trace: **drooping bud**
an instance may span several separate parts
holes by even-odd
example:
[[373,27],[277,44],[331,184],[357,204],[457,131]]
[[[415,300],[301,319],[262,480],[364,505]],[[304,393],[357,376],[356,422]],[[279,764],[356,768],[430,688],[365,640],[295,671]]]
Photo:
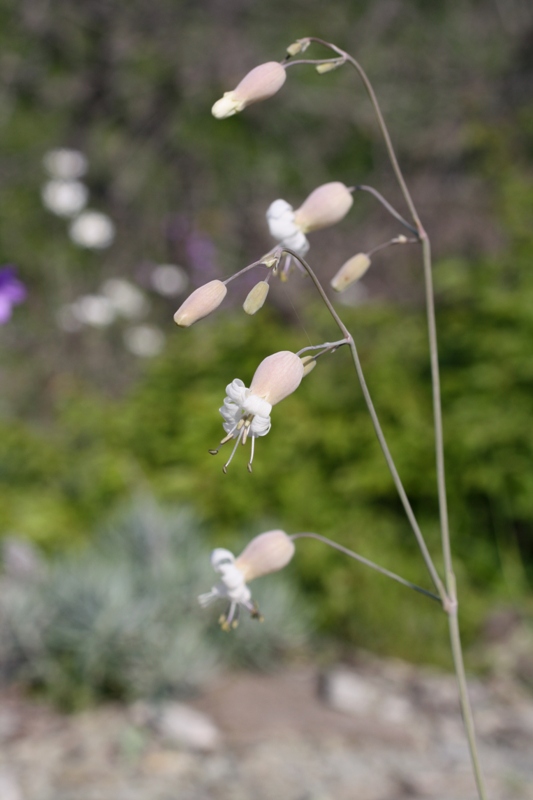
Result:
[[292,57],[296,55],[305,51],[309,46],[311,42],[307,39],[301,39],[296,41],[287,47],[287,54]]
[[271,405],[275,405],[296,390],[300,384],[304,373],[304,366],[301,360],[295,353],[288,351],[280,351],[264,359],[258,367],[253,377],[250,387],[251,393],[267,400]]
[[299,208],[294,213],[294,221],[301,231],[305,233],[332,225],[340,221],[347,214],[353,203],[353,197],[348,188],[342,182],[332,182],[323,185],[314,190]]
[[251,104],[268,98],[275,94],[283,85],[286,79],[286,72],[283,66],[277,62],[268,62],[254,68],[245,76],[234,90],[224,93],[223,97],[212,106],[212,113],[216,118],[221,119],[231,116],[239,112]]
[[251,289],[246,298],[243,305],[243,308],[246,313],[253,316],[263,306],[269,291],[269,284],[265,281],[260,281]]
[[235,565],[244,576],[246,582],[281,569],[289,563],[296,549],[293,542],[282,530],[273,530],[259,535],[253,539],[235,561]]
[[367,254],[363,253],[358,253],[347,261],[339,270],[330,282],[330,284],[335,291],[340,292],[344,291],[347,287],[361,278],[369,268],[371,261]]
[[301,357],[301,361],[303,365],[304,369],[303,375],[304,377],[310,373],[314,369],[316,365],[316,357],[312,355],[309,355]]
[[227,293],[227,289],[224,283],[219,280],[213,280],[195,290],[183,303],[174,315],[174,320],[179,327],[188,327],[200,319],[208,315],[219,306]]
[[323,74],[336,69],[344,62],[341,61],[331,61],[318,64],[315,68],[319,74]]

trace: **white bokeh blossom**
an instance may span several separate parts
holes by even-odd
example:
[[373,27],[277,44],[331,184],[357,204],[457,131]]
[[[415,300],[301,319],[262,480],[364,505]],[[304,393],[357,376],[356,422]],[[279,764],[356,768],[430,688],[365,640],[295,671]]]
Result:
[[73,217],[80,213],[86,205],[88,200],[89,194],[87,187],[81,182],[77,180],[65,180],[55,179],[47,182],[43,187],[41,191],[41,195],[44,206],[55,215],[63,217]]

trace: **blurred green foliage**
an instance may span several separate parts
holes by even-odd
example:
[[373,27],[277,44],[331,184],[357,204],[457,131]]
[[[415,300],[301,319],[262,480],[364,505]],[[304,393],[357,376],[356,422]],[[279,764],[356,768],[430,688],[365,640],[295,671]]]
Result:
[[[253,476],[248,476],[241,452],[223,477],[221,460],[206,453],[222,436],[218,409],[227,383],[237,376],[248,382],[261,358],[278,349],[295,349],[337,337],[333,326],[299,277],[271,296],[275,303],[251,320],[230,308],[184,332],[171,328],[172,304],[151,293],[152,315],[169,334],[166,352],[144,371],[126,351],[118,330],[67,333],[57,328],[56,311],[111,276],[128,276],[146,288],[146,265],[167,261],[185,266],[193,284],[229,274],[267,250],[263,209],[278,195],[296,200],[325,180],[373,183],[393,202],[400,202],[366,98],[345,69],[324,77],[297,67],[278,98],[221,124],[208,115],[212,102],[256,63],[282,56],[286,45],[299,36],[317,33],[349,49],[365,64],[381,99],[411,189],[437,251],[438,317],[451,520],[467,637],[475,635],[488,603],[529,603],[533,566],[533,472],[531,330],[533,236],[531,232],[533,128],[530,29],[490,2],[440,3],[330,0],[327,19],[318,0],[245,4],[235,0],[190,4],[159,0],[155,3],[56,2],[52,13],[36,0],[0,0],[2,83],[0,93],[0,262],[15,261],[30,290],[28,302],[2,331],[0,421],[0,532],[27,536],[54,556],[83,549],[112,507],[148,488],[161,500],[194,507],[214,545],[231,545],[270,527],[321,532],[425,586],[427,578],[387,473],[346,352],[323,359],[297,392],[274,409],[272,433],[258,444]],[[438,551],[429,367],[418,252],[397,253],[378,256],[368,276],[370,303],[346,310],[390,447],[433,553]],[[448,658],[443,625],[434,606],[312,542],[301,541],[292,571],[302,593],[317,609],[320,631],[381,652],[444,661]],[[105,253],[84,252],[68,239],[65,223],[44,210],[39,197],[45,175],[40,162],[48,148],[74,146],[88,155],[91,202],[114,218],[117,243]],[[311,261],[326,280],[344,259],[397,233],[380,209],[358,196],[349,222],[312,239]],[[217,255],[200,269],[186,247],[192,234],[207,236]]]
[[126,504],[96,530],[92,543],[81,551],[59,554],[44,563],[19,539],[5,543],[5,568],[0,580],[0,679],[44,693],[63,708],[74,710],[97,701],[186,695],[196,690],[218,670],[231,664],[267,668],[284,654],[301,649],[308,635],[309,617],[286,578],[277,576],[254,587],[254,599],[268,612],[264,626],[248,619],[229,637],[216,626],[215,617],[227,610],[222,602],[215,604],[211,613],[200,610],[196,597],[217,582],[198,524],[190,513],[171,506],[163,508],[144,493]]
[[[1,528],[28,535],[52,550],[85,540],[91,527],[123,496],[150,486],[162,500],[193,505],[211,531],[213,545],[230,546],[265,529],[282,525],[289,533],[310,529],[328,536],[427,586],[423,567],[373,433],[347,351],[322,359],[295,394],[274,409],[272,433],[258,442],[253,475],[245,471],[246,456],[238,452],[226,475],[221,474],[224,450],[214,459],[207,452],[223,435],[218,412],[227,382],[239,376],[247,383],[260,360],[274,350],[291,349],[334,338],[334,328],[321,308],[314,307],[302,327],[285,325],[268,309],[252,319],[224,311],[188,330],[177,330],[165,353],[125,399],[111,401],[89,394],[83,385],[66,388],[52,431],[44,433],[34,426],[5,425],[0,438],[0,474],[10,482],[1,504]],[[516,602],[530,585],[533,541],[533,439],[528,433],[533,385],[531,358],[533,279],[524,271],[514,273],[489,262],[468,266],[459,259],[441,262],[437,272],[445,434],[453,541],[465,601],[467,635],[474,633],[483,597]],[[421,311],[378,302],[346,312],[390,446],[419,520],[438,559],[437,514],[425,319]],[[303,590],[316,605],[322,629],[373,648],[441,659],[436,609],[316,543],[300,541],[295,566]],[[418,649],[412,638],[418,625],[429,629]]]

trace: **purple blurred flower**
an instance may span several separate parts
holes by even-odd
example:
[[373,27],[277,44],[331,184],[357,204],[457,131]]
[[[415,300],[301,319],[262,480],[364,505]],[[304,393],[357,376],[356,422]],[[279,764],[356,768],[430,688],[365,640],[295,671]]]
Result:
[[7,265],[0,268],[0,325],[4,324],[10,319],[12,312],[12,307],[23,302],[26,298],[27,294],[25,286],[16,276],[16,270],[11,266]]

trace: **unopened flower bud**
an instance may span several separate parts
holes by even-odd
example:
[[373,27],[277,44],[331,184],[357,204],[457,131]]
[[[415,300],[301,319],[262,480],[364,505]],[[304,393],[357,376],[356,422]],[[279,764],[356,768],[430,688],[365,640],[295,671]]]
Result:
[[301,360],[295,353],[288,351],[280,351],[264,359],[258,367],[253,377],[250,387],[250,393],[265,399],[273,406],[295,391],[300,384],[304,373],[304,366]]
[[174,315],[174,321],[181,327],[188,327],[200,319],[208,315],[219,306],[227,293],[227,289],[224,283],[219,280],[213,280],[195,290],[183,303]]
[[296,55],[305,51],[309,47],[310,43],[309,39],[302,39],[296,41],[287,47],[287,54],[292,57]]
[[309,355],[301,357],[301,361],[303,365],[304,369],[303,375],[304,377],[310,373],[314,369],[316,365],[316,356]]
[[360,279],[367,271],[371,263],[371,261],[367,254],[363,253],[359,253],[348,260],[338,271],[330,283],[333,289],[338,292],[342,292],[350,285]]
[[279,252],[265,256],[261,261],[261,264],[268,268],[276,267],[278,265],[280,258]]
[[251,289],[246,298],[243,305],[243,308],[246,313],[253,316],[263,306],[269,291],[269,284],[265,281],[260,281]]
[[259,535],[253,539],[235,561],[235,565],[244,576],[246,582],[281,569],[289,563],[295,551],[295,547],[291,538],[284,532],[280,530],[273,530]]
[[331,62],[326,62],[319,64],[315,67],[317,73],[322,74],[332,71],[336,69],[340,66],[342,62],[338,61],[329,61]]
[[283,66],[277,62],[268,62],[254,68],[245,76],[234,90],[224,93],[223,97],[212,106],[212,114],[219,119],[231,116],[239,112],[251,104],[268,98],[276,93],[282,86],[286,79],[286,72]]
[[294,221],[301,231],[305,233],[332,225],[340,221],[347,214],[353,203],[353,197],[348,188],[342,182],[333,182],[322,185],[313,191],[299,208],[294,213]]

